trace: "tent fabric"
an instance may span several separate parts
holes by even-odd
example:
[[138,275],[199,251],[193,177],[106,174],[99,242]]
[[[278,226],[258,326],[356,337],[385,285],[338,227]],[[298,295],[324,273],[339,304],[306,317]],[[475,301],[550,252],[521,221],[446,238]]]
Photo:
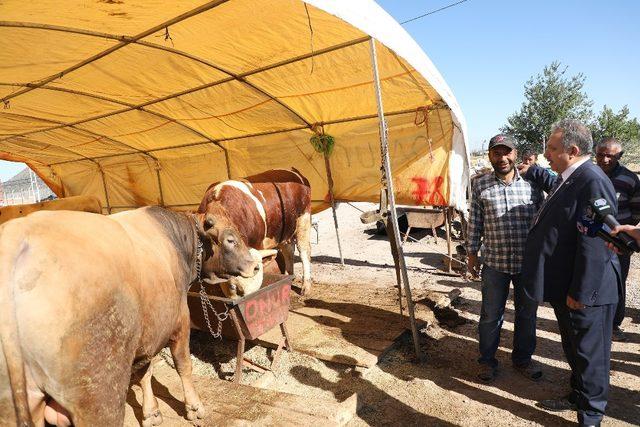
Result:
[[179,209],[194,209],[211,182],[251,175],[268,169],[296,167],[311,181],[314,212],[328,207],[328,185],[323,154],[317,152],[309,141],[320,130],[334,137],[335,145],[330,160],[336,200],[378,201],[380,189],[380,150],[377,109],[370,53],[370,38],[375,39],[397,204],[449,206],[464,209],[469,171],[465,121],[453,94],[427,56],[403,28],[372,0],[233,0],[164,2],[159,0],[37,1],[3,0],[0,5],[0,159],[26,162],[59,196],[95,195],[109,213],[153,203]]

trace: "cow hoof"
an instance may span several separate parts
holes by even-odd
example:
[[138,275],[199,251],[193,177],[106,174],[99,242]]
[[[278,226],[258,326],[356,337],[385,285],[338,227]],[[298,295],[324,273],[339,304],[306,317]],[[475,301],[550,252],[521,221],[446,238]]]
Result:
[[200,420],[204,418],[205,414],[204,405],[203,407],[202,403],[198,403],[194,405],[186,405],[187,417],[189,421],[194,421]]
[[163,418],[161,413],[159,409],[158,409],[153,412],[149,414],[145,414],[142,422],[142,426],[145,427],[151,427],[160,425],[163,422]]
[[301,292],[300,292],[303,297],[309,293],[310,293],[311,288],[311,284],[303,284],[301,288]]

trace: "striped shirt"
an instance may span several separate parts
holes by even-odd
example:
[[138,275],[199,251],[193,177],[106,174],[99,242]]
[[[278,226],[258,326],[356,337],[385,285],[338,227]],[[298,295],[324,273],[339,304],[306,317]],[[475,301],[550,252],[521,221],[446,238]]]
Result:
[[479,176],[472,181],[472,196],[468,226],[467,241],[467,249],[469,254],[477,254],[482,243],[484,263],[490,267],[501,272],[511,274],[519,274],[521,266],[527,234],[536,212],[540,206],[543,199],[542,191],[535,185],[521,177],[516,170],[516,174],[512,182],[508,184],[498,178],[494,172]]
[[618,163],[617,165],[609,176],[615,189],[618,203],[618,214],[616,218],[620,224],[628,224],[635,225],[640,222],[640,180],[637,175],[632,172],[627,168]]

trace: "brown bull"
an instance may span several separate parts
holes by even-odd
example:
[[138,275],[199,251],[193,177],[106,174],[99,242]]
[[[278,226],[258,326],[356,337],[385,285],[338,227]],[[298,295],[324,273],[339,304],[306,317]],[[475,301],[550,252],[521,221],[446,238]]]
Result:
[[98,213],[102,213],[102,207],[99,199],[93,196],[72,196],[72,197],[57,199],[30,204],[4,206],[0,208],[0,224],[16,218],[23,217],[31,213],[42,210],[65,210],[80,211]]
[[204,417],[204,408],[193,386],[189,346],[189,317],[185,294],[202,266],[201,275],[210,279],[214,274],[251,277],[258,267],[237,232],[214,223],[209,216],[180,214],[156,207],[148,207],[109,216],[67,211],[41,212],[9,222],[0,227],[0,416],[4,425],[43,425],[45,419],[52,424],[73,424],[77,426],[115,426],[123,424],[126,398],[133,365],[148,368],[142,380],[144,425],[156,425],[162,421],[151,387],[151,358],[168,343],[183,385],[187,417],[192,420]]
[[285,268],[289,274],[293,274],[293,248],[292,243],[295,239],[303,266],[303,277],[302,294],[311,289],[310,244],[311,212],[311,192],[309,181],[296,170],[275,169],[237,180],[231,180],[212,184],[207,190],[197,212],[213,214],[217,223],[236,229],[250,247],[256,249],[279,249],[284,256]]

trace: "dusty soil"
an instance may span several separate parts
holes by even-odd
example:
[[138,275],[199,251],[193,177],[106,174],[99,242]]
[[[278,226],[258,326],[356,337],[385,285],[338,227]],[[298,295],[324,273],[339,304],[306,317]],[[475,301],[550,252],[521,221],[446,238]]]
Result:
[[[416,362],[411,333],[402,334],[374,367],[365,369],[324,361],[296,352],[284,353],[269,389],[340,402],[357,393],[358,411],[348,425],[482,425],[505,426],[544,425],[570,425],[575,422],[575,413],[551,413],[535,406],[538,400],[562,395],[568,391],[569,366],[564,361],[557,325],[552,310],[547,306],[539,307],[538,342],[535,358],[544,368],[544,377],[538,384],[527,380],[511,368],[510,351],[513,333],[513,302],[508,302],[498,356],[501,366],[499,377],[490,386],[476,381],[477,335],[481,295],[479,283],[442,274],[442,254],[448,250],[442,237],[435,242],[428,231],[418,231],[411,234],[418,241],[408,241],[404,248],[419,319],[428,319],[430,311],[423,305],[427,291],[447,292],[460,288],[461,295],[448,310],[437,310],[441,326],[426,328],[420,334],[420,346],[427,358],[421,363]],[[302,305],[311,298],[322,301],[338,310],[346,303],[359,305],[358,316],[374,316],[379,309],[398,313],[397,293],[392,259],[386,236],[375,235],[375,226],[360,224],[358,209],[371,210],[375,205],[359,203],[339,206],[339,222],[345,266],[341,266],[330,210],[315,216],[319,226],[318,239],[312,230],[313,274],[315,284],[311,295],[293,302]],[[633,257],[628,286],[627,317],[622,325],[631,340],[627,343],[613,342],[610,403],[603,425],[638,425],[640,419],[640,256]],[[196,375],[230,378],[235,370],[235,342],[213,341],[206,333],[196,331],[191,335]],[[267,365],[270,352],[259,346],[250,346],[246,356]],[[242,383],[251,384],[263,375],[246,369]],[[207,401],[205,405],[215,405],[216,401]]]

